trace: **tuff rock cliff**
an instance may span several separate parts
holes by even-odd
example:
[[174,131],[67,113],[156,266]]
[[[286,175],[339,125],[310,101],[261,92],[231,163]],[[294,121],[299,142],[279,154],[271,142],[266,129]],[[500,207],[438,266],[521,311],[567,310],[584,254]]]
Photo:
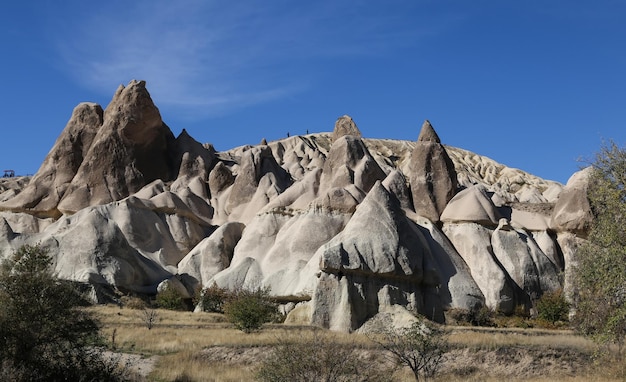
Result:
[[0,181],[0,248],[4,257],[23,244],[42,244],[53,257],[57,276],[93,285],[95,301],[104,298],[99,292],[107,290],[119,293],[153,293],[165,282],[189,297],[198,287],[215,284],[230,288],[270,287],[272,294],[294,302],[285,304],[288,321],[314,324],[341,331],[355,331],[382,312],[400,307],[442,322],[445,311],[452,308],[475,309],[484,306],[507,313],[521,305],[529,307],[531,297],[566,286],[572,256],[589,227],[590,214],[586,196],[585,171],[575,174],[566,186],[497,163],[478,154],[443,145],[430,122],[425,122],[413,141],[366,139],[350,116],[339,117],[332,133],[316,133],[217,152],[209,144],[201,145],[184,131],[175,137],[153,103],[143,81],[132,81],[127,87],[120,86],[105,110],[93,103],[80,103],[36,174],[31,178]]

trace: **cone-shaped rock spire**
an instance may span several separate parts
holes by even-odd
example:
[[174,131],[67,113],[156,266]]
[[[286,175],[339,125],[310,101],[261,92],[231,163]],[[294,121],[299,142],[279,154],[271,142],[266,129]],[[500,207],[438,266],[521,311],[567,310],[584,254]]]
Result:
[[164,123],[145,86],[145,81],[133,81],[126,87],[120,85],[110,103],[104,112],[104,121],[72,181],[58,206],[59,211],[72,213],[90,205],[102,204],[121,199],[137,191],[147,184],[157,179],[169,180],[171,166],[168,162],[168,148],[174,140],[173,134]]
[[425,121],[414,149],[411,154],[409,179],[411,184],[414,206],[417,213],[435,222],[439,221],[441,214],[449,201],[455,194],[457,187],[457,176],[453,163],[429,121]]
[[431,121],[425,120],[423,124],[419,135],[417,141],[420,142],[426,142],[441,143],[439,136],[438,136],[430,122]]

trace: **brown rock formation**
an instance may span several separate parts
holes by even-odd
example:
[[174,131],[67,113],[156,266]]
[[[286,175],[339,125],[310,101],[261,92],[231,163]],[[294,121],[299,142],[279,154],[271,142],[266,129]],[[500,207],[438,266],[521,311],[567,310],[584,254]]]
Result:
[[10,210],[14,212],[27,212],[40,217],[57,217],[61,215],[57,208],[59,202],[66,192],[88,152],[97,133],[103,122],[103,110],[99,105],[92,103],[80,103],[74,110],[71,117],[66,126],[27,187],[15,197],[2,204],[0,208]]
[[409,179],[411,184],[415,212],[437,223],[448,202],[455,194],[457,187],[457,177],[454,165],[430,122],[426,120],[423,125],[414,149],[411,154]]
[[590,167],[578,172],[571,176],[562,192],[560,194],[553,211],[550,224],[551,228],[557,231],[569,231],[574,233],[581,237],[586,237],[591,226],[593,218],[589,201],[587,197],[588,183],[592,168]]
[[102,204],[121,199],[137,191],[147,184],[157,179],[170,180],[170,166],[168,162],[168,147],[174,139],[170,129],[164,124],[158,111],[145,87],[145,81],[131,81],[127,87],[119,86],[112,100],[104,112],[104,121],[73,179],[58,206],[59,211],[72,213],[90,205]]
[[350,116],[345,115],[338,118],[335,124],[331,140],[334,142],[340,137],[347,135],[351,135],[361,139],[362,135],[356,124]]

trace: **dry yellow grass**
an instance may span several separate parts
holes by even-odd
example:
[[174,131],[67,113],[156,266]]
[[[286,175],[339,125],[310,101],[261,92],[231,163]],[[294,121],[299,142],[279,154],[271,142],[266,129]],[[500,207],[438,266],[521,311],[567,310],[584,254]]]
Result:
[[[261,332],[246,334],[225,323],[222,315],[205,313],[176,312],[157,309],[159,319],[154,328],[148,330],[142,316],[142,311],[112,306],[97,306],[87,308],[98,316],[103,326],[103,334],[110,342],[114,340],[117,351],[130,352],[147,356],[159,355],[159,359],[148,379],[155,381],[249,381],[253,379],[255,367],[264,353],[270,352],[272,346],[283,340],[297,340],[317,329],[307,326],[266,325]],[[458,351],[463,348],[466,352],[492,352],[504,348],[514,348],[535,349],[533,355],[544,349],[562,349],[570,353],[592,354],[596,347],[592,342],[569,331],[558,331],[527,329],[500,329],[461,327],[451,327],[449,339],[451,344]],[[518,377],[507,375],[506,380],[511,382],[520,381],[542,382],[547,381],[580,382],[585,381],[602,382],[623,380],[618,377],[625,375],[618,362],[610,364],[589,365],[575,376],[555,373],[546,376]],[[332,336],[334,341],[368,350],[376,350],[376,345],[364,335],[336,333],[324,331],[324,335]],[[450,374],[443,374],[435,381],[502,381],[502,376],[490,376],[481,371],[461,375],[457,372]],[[412,376],[406,369],[393,375],[393,380],[412,381]],[[505,370],[507,365],[498,365]]]
[[450,328],[451,333],[450,338],[450,343],[455,346],[472,347],[482,349],[493,349],[498,347],[515,345],[522,346],[549,346],[555,348],[563,348],[574,349],[578,351],[591,352],[595,350],[597,345],[590,340],[579,335],[569,330],[549,330],[527,329],[506,329],[463,327]]

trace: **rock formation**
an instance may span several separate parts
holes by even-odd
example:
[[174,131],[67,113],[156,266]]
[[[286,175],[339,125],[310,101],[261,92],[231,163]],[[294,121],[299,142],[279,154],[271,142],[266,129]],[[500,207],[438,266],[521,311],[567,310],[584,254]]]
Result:
[[455,194],[457,187],[457,177],[453,163],[429,121],[427,119],[423,125],[416,144],[411,154],[409,179],[410,179],[414,208],[417,213],[435,222],[439,221],[440,216],[449,201]]
[[348,135],[353,136],[361,139],[362,135],[356,124],[350,116],[345,115],[338,118],[335,124],[332,136],[332,142],[336,141],[340,137]]
[[42,217],[52,217],[57,218],[62,215],[57,206],[65,194],[88,152],[103,122],[103,110],[99,105],[92,103],[81,103],[75,108],[67,125],[46,157],[43,163],[26,188],[16,197],[2,204],[2,208],[16,212],[23,211]]
[[171,165],[168,161],[168,151],[174,138],[170,130],[162,121],[159,111],[153,103],[145,87],[145,82],[132,81],[127,87],[120,86],[104,112],[103,124],[99,129],[72,180],[57,207],[62,213],[73,213],[90,205],[103,204],[121,199],[139,190],[146,184],[158,179],[170,180]]
[[558,231],[567,231],[576,233],[586,237],[592,221],[592,214],[590,205],[586,195],[588,186],[588,181],[592,168],[589,167],[578,172],[571,176],[562,192],[561,192],[554,208],[554,211],[551,219],[550,226]]
[[[476,310],[483,306],[510,313],[520,305],[530,306],[530,298],[561,287],[570,288],[568,276],[574,252],[590,222],[583,175],[575,175],[566,187],[505,166],[475,153],[443,145],[431,124],[426,120],[416,142],[364,138],[351,117],[339,117],[332,133],[307,134],[216,153],[210,144],[200,144],[183,130],[175,139],[141,81],[120,87],[105,110],[94,104],[80,104],[37,173],[29,180],[0,180],[0,255],[6,256],[23,244],[41,243],[52,255],[57,276],[108,288],[118,293],[156,293],[158,288],[173,287],[186,297],[214,283],[227,288],[269,287],[272,294],[287,302],[282,308],[289,322],[319,325],[342,331],[366,330],[384,315],[420,314],[444,322],[446,309]],[[557,275],[564,270],[566,277],[564,286]]]

